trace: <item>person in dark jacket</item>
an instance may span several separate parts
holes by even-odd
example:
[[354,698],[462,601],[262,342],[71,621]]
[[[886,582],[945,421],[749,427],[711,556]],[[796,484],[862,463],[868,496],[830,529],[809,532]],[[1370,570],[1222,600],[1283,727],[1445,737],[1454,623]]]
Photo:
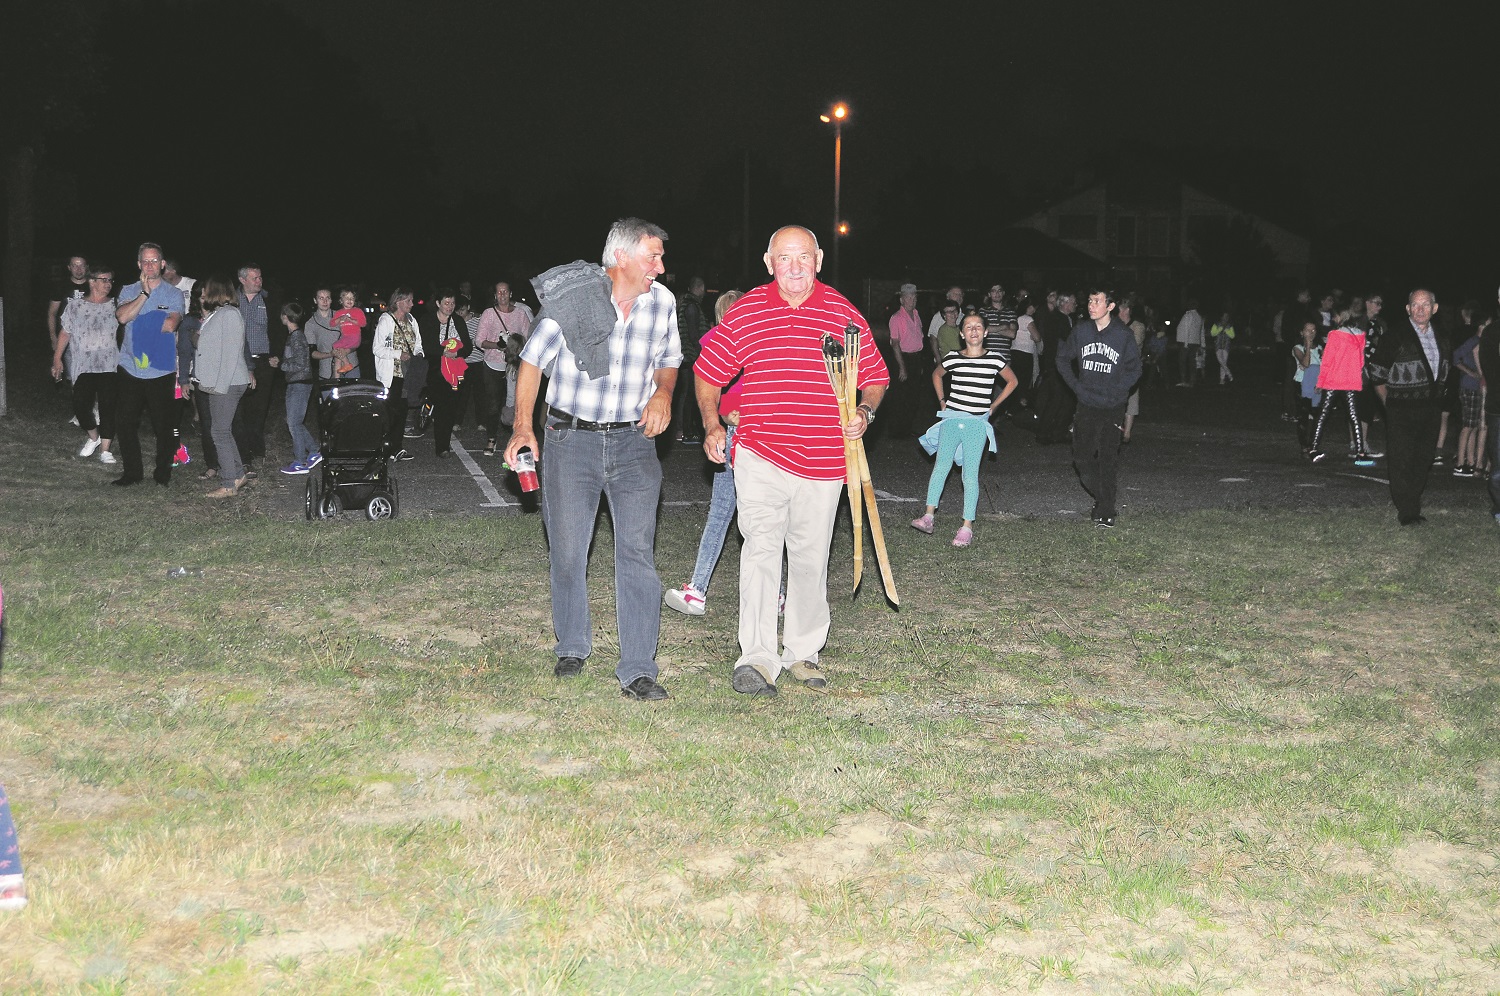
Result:
[[[441,375],[441,358],[461,360],[472,353],[473,343],[468,324],[456,311],[456,298],[453,290],[439,289],[435,294],[435,319],[432,358],[429,362],[428,397],[433,404],[433,417],[435,452],[439,458],[450,456],[452,435],[460,409],[460,384],[449,384]],[[453,349],[445,348],[456,339],[458,346]],[[435,379],[431,371],[438,371]]]
[[1047,312],[1039,318],[1043,338],[1042,351],[1037,360],[1042,372],[1041,382],[1036,391],[1037,423],[1037,441],[1043,445],[1069,442],[1069,426],[1073,420],[1075,399],[1057,373],[1058,349],[1073,331],[1073,312],[1077,301],[1071,293],[1053,291],[1047,295]]
[[316,377],[310,348],[303,329],[304,309],[299,303],[289,302],[280,310],[280,321],[288,333],[282,356],[271,361],[281,372],[286,384],[285,403],[286,420],[293,444],[293,462],[280,470],[285,475],[305,475],[322,460],[317,442],[304,424]]
[[1449,373],[1450,342],[1432,326],[1432,319],[1439,309],[1434,293],[1421,287],[1408,294],[1407,321],[1393,321],[1381,337],[1367,365],[1367,374],[1386,410],[1387,456],[1391,495],[1401,526],[1414,526],[1426,521],[1421,514],[1421,502],[1436,452],[1443,392]]
[[1078,398],[1072,441],[1074,465],[1086,490],[1096,501],[1090,517],[1098,527],[1115,526],[1117,462],[1129,392],[1139,378],[1143,367],[1133,331],[1113,315],[1115,301],[1114,292],[1097,287],[1087,293],[1088,322],[1080,322],[1058,348],[1055,364],[1056,373]]

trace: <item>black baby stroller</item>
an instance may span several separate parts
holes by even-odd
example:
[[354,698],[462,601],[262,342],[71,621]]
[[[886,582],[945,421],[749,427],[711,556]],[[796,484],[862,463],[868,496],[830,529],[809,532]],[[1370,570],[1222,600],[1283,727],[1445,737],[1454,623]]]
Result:
[[362,509],[370,520],[393,519],[399,512],[398,486],[389,474],[389,460],[387,390],[380,382],[362,380],[325,383],[319,391],[319,423],[321,431],[323,460],[308,474],[305,503],[307,519],[329,519],[348,509]]

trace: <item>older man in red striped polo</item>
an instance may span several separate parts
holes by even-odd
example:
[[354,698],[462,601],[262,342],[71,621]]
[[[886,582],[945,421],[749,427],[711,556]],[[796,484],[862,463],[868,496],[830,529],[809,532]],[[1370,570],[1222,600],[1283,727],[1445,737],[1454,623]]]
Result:
[[[784,669],[810,688],[827,688],[818,660],[831,624],[826,591],[829,544],[845,477],[844,438],[859,439],[872,422],[890,379],[865,319],[845,297],[816,279],[824,258],[811,231],[791,225],[774,233],[763,261],[775,281],[753,289],[737,302],[705,346],[696,366],[698,402],[704,418],[706,455],[717,463],[730,459],[735,475],[738,520],[742,536],[739,637],[741,652],[732,672],[733,690],[748,695],[775,696],[777,678]],[[825,369],[822,345],[825,334],[841,342],[851,324],[860,336],[858,383],[862,402],[847,424],[843,422]],[[736,375],[742,375],[743,391],[733,453],[725,454],[726,431],[717,416],[720,393]],[[783,552],[788,563],[784,628],[778,641],[778,593]]]

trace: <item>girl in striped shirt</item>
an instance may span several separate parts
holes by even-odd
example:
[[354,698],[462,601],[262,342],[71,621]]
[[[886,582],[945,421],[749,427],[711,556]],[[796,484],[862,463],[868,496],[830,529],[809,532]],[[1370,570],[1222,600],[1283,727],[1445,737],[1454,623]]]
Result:
[[[944,356],[933,376],[934,387],[943,409],[939,414],[936,462],[929,482],[926,513],[910,524],[927,535],[934,532],[934,514],[950,471],[960,450],[964,499],[963,522],[952,542],[955,547],[967,547],[973,539],[972,526],[977,511],[979,466],[987,443],[993,450],[995,441],[989,419],[1017,386],[1017,377],[998,353],[984,349],[985,322],[977,313],[966,316],[961,327],[963,347]],[[996,379],[1003,380],[1005,386],[996,394]],[[944,373],[948,375],[947,392],[944,388]]]

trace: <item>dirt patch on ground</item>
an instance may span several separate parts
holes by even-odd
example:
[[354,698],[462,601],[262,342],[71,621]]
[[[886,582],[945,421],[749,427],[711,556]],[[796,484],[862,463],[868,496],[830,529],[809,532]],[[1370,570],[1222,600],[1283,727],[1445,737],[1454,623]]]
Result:
[[256,938],[244,947],[244,954],[251,962],[267,962],[287,958],[303,958],[324,954],[334,954],[355,951],[391,935],[392,931],[388,928],[369,925],[342,924],[325,928],[283,932],[267,937]]

